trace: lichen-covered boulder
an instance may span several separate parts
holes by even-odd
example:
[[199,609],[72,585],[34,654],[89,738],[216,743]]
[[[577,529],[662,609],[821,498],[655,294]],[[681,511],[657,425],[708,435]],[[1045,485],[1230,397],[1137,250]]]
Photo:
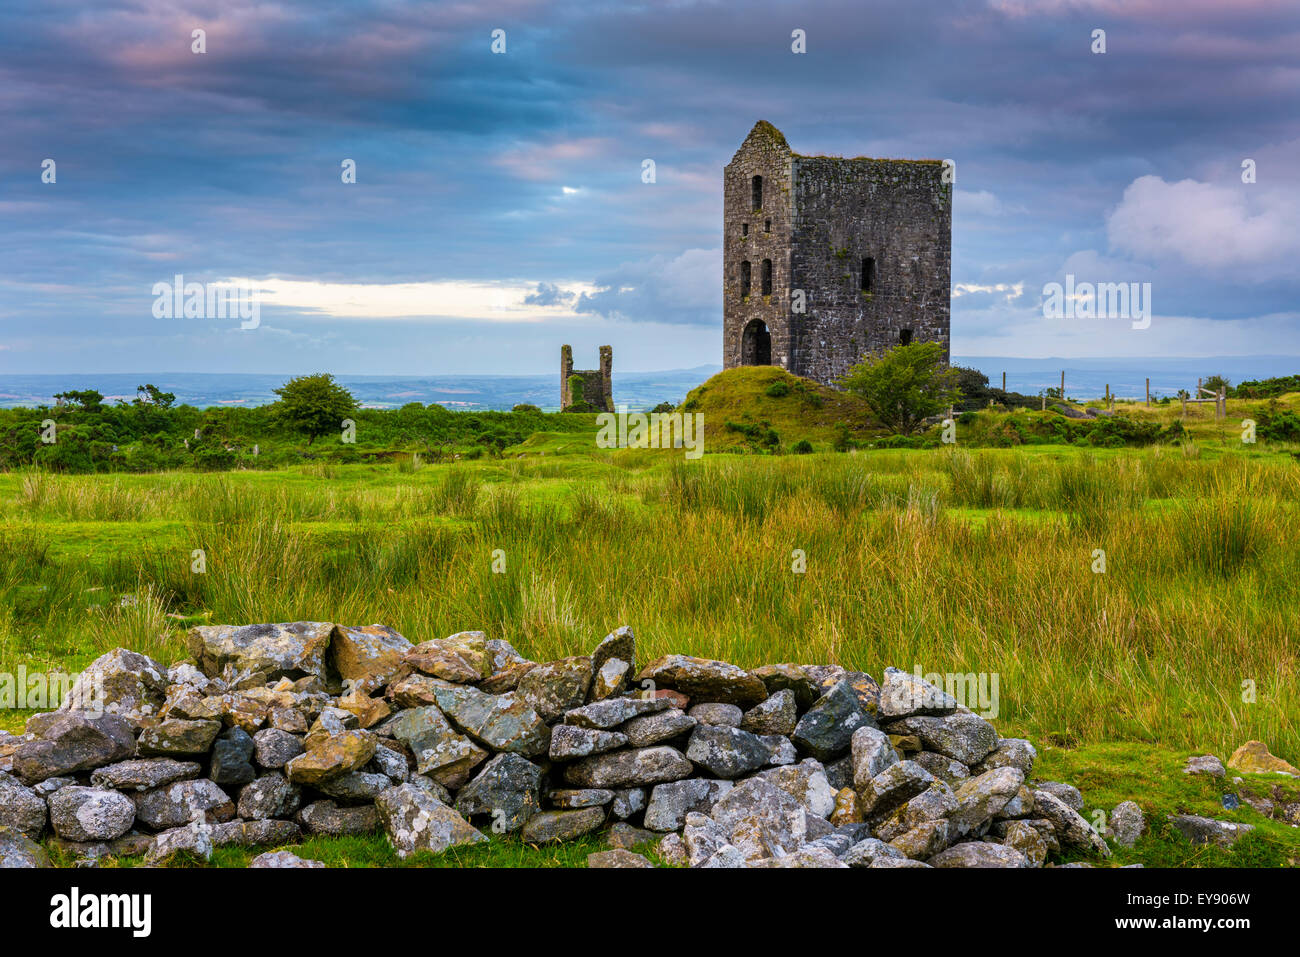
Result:
[[416,760],[416,773],[429,776],[439,783],[451,787],[458,787],[469,779],[472,770],[488,758],[488,752],[464,735],[456,731],[437,707],[433,705],[401,711],[382,727],[384,731],[408,747]]
[[933,868],[1023,868],[1031,866],[1025,855],[1013,847],[989,842],[976,841],[956,844],[930,858],[927,863]]
[[605,821],[606,815],[604,808],[598,806],[572,810],[558,810],[541,812],[529,818],[522,828],[521,839],[527,843],[539,844],[548,842],[572,840],[594,831],[601,827]]
[[373,736],[364,731],[344,731],[317,741],[303,754],[290,760],[285,766],[286,775],[292,783],[304,785],[319,786],[330,780],[357,770],[366,764],[374,756],[376,744]]
[[12,757],[15,774],[26,783],[31,784],[53,777],[85,772],[136,756],[136,742],[133,728],[127,721],[116,715],[89,717],[77,712],[55,713],[53,718],[40,723],[37,740],[24,742]]
[[23,785],[20,781],[4,772],[0,772],[0,826],[11,828],[33,840],[39,838],[45,826],[47,818],[47,802],[33,790]]
[[1279,773],[1300,777],[1300,770],[1286,761],[1272,754],[1264,742],[1252,739],[1239,747],[1228,760],[1228,768],[1247,773]]
[[770,735],[790,736],[794,731],[798,720],[797,699],[793,690],[783,689],[774,693],[748,711],[744,713],[739,725],[741,729],[761,736]]
[[767,764],[771,754],[770,749],[755,735],[735,727],[720,725],[700,724],[692,731],[686,753],[687,760],[705,769],[714,778],[733,779],[758,769]]
[[431,792],[410,784],[403,784],[390,789],[379,796],[375,804],[380,820],[397,855],[404,858],[418,851],[442,852],[452,847],[482,842],[487,840],[483,834],[474,828],[458,813],[437,799]]
[[767,689],[762,679],[730,663],[681,655],[668,655],[651,662],[634,678],[637,683],[652,681],[656,687],[673,689],[695,700],[733,704],[743,707],[751,707],[768,697]]
[[[631,746],[641,748],[667,741],[694,729],[697,721],[678,708],[669,708],[657,713],[643,715],[630,720],[620,728],[620,732],[626,735]],[[666,701],[669,699],[654,699],[658,701]]]
[[434,698],[437,705],[456,727],[480,744],[495,751],[518,753],[526,757],[535,757],[546,753],[552,733],[546,722],[530,705],[513,691],[498,695],[487,694],[471,686],[434,689]]
[[874,712],[876,705],[869,686],[859,687],[860,681],[852,677],[847,677],[835,683],[800,719],[791,737],[798,748],[823,762],[833,760],[845,754],[849,749],[853,733],[861,726],[875,725]]
[[59,836],[71,841],[107,841],[115,839],[126,833],[135,821],[136,807],[130,798],[114,790],[77,786],[61,788],[48,800],[51,826]]
[[202,770],[199,762],[179,761],[168,758],[143,758],[125,761],[100,768],[91,773],[91,784],[97,787],[110,788],[126,792],[141,792],[164,786],[177,781],[197,778]]
[[575,656],[537,665],[521,678],[516,689],[518,697],[548,722],[558,719],[567,712],[583,705],[586,701],[593,675],[592,658],[585,656]]
[[469,631],[455,634],[443,639],[432,639],[414,646],[404,654],[404,662],[424,674],[452,683],[478,682],[491,675],[491,665],[486,636],[482,631]]
[[99,657],[80,673],[59,709],[63,711],[80,710],[108,713],[136,718],[155,715],[165,701],[168,684],[168,672],[161,664],[145,655],[122,648],[117,648]]
[[693,766],[682,753],[667,745],[647,748],[601,754],[582,759],[567,766],[564,771],[564,779],[571,785],[580,787],[609,788],[644,786],[687,778],[693,772]]
[[324,868],[325,864],[320,861],[302,858],[288,851],[273,851],[260,854],[247,864],[250,869],[313,869]]
[[645,811],[644,824],[647,829],[660,832],[677,831],[684,826],[687,815],[693,812],[708,814],[717,802],[736,785],[731,781],[692,778],[657,785],[651,790],[649,801]]
[[165,756],[188,757],[206,755],[222,728],[222,722],[213,720],[194,720],[170,718],[144,730],[140,735],[139,750],[142,756]]
[[1034,790],[1035,813],[1051,822],[1062,849],[1067,851],[1074,850],[1088,851],[1106,857],[1110,857],[1110,850],[1104,840],[1081,815],[1053,794],[1041,789]]
[[209,823],[222,822],[231,819],[236,813],[235,805],[224,791],[209,779],[196,779],[176,782],[135,796],[136,817],[139,822],[156,831],[180,827],[193,821],[200,816]]
[[552,728],[550,739],[549,756],[553,761],[568,761],[614,750],[628,744],[628,737],[621,733],[563,724]]
[[237,804],[237,813],[240,818],[252,820],[289,816],[297,811],[301,803],[301,789],[291,783],[281,772],[273,772],[257,779],[245,786],[240,792]]
[[333,623],[315,622],[294,622],[273,624],[196,626],[189,631],[187,642],[189,652],[205,675],[222,678],[231,687],[253,680],[265,683],[284,677],[294,680],[307,676],[314,676],[323,680],[327,678],[327,654],[334,628]]
[[883,727],[887,733],[898,735],[916,735],[927,750],[939,753],[969,766],[977,764],[997,748],[998,738],[996,731],[990,723],[972,712],[958,711],[948,715],[938,716],[921,715],[894,721]]
[[51,863],[45,849],[21,832],[11,827],[0,824],[0,869],[37,868],[49,868]]
[[470,782],[460,789],[456,798],[455,809],[468,820],[486,816],[494,833],[509,833],[519,830],[534,815],[541,811],[540,791],[543,774],[542,769],[518,754],[502,753],[489,760]]
[[410,641],[394,630],[384,625],[374,624],[365,626],[336,626],[331,637],[327,660],[344,682],[363,683],[375,687],[385,685],[401,668],[404,655],[413,648]]

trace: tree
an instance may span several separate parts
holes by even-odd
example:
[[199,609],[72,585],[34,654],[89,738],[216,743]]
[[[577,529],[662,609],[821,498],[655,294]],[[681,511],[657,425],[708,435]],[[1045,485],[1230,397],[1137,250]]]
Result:
[[70,390],[55,394],[54,398],[71,404],[87,412],[97,413],[102,410],[103,395],[95,390]]
[[175,394],[162,391],[152,384],[137,386],[137,397],[134,401],[136,405],[150,405],[163,410],[169,409],[175,400]]
[[343,429],[341,423],[358,409],[357,400],[349,391],[335,382],[332,375],[323,373],[314,375],[295,377],[273,392],[281,398],[275,405],[276,419],[292,431],[304,433],[308,436],[308,446],[318,436]]
[[896,434],[908,435],[918,430],[923,420],[946,409],[960,398],[957,370],[947,367],[944,346],[933,342],[915,342],[892,348],[882,356],[869,358],[851,368],[838,383],[847,391],[862,398],[880,422]]

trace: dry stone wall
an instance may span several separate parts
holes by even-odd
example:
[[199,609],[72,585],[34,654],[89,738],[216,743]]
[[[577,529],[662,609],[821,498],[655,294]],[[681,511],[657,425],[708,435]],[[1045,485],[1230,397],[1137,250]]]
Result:
[[112,853],[163,864],[180,851],[203,856],[220,845],[279,848],[256,859],[259,867],[317,866],[284,850],[310,836],[384,833],[399,857],[484,842],[491,833],[534,843],[570,840],[605,829],[615,851],[592,854],[591,866],[640,867],[650,863],[629,847],[651,849],[664,862],[703,867],[1039,867],[1065,854],[1109,855],[1108,845],[1079,813],[1083,803],[1074,787],[1033,778],[1035,750],[1027,740],[1000,738],[990,723],[910,673],[888,668],[881,680],[832,665],[773,664],[750,671],[728,663],[672,654],[641,665],[631,628],[618,628],[586,655],[539,663],[527,660],[507,642],[472,631],[414,644],[389,627],[300,623],[196,627],[189,635],[190,659],[169,667],[120,648],[96,661],[81,680],[103,690],[102,713],[67,709],[31,717],[23,735],[0,735],[0,866],[48,865],[44,842],[89,862]]

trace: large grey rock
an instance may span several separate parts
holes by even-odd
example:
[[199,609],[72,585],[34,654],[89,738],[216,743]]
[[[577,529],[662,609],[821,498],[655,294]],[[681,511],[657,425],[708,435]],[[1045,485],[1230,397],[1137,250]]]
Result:
[[210,779],[179,781],[135,796],[136,816],[141,823],[153,830],[158,831],[187,825],[200,815],[210,823],[229,820],[236,812],[235,806],[227,794]]
[[753,706],[769,695],[761,679],[730,663],[680,655],[670,655],[654,660],[635,676],[638,683],[652,681],[655,687],[673,689],[695,700],[727,703],[747,707]]
[[770,750],[757,736],[737,728],[723,725],[700,724],[692,731],[686,753],[687,759],[705,769],[715,778],[734,779],[764,766],[769,760]]
[[835,683],[799,720],[792,736],[793,742],[803,751],[824,762],[830,761],[842,756],[848,751],[853,733],[860,727],[875,724],[874,709],[877,703],[872,696],[871,689],[874,685],[868,675],[846,677]]
[[1021,790],[1024,779],[1024,773],[1017,767],[1006,766],[994,769],[962,782],[955,791],[958,806],[949,819],[953,837],[958,838],[975,832],[994,818]]
[[449,787],[457,787],[467,781],[474,768],[488,758],[488,752],[464,735],[455,730],[435,705],[402,711],[384,726],[386,732],[409,747],[416,760],[416,773],[428,776]]
[[887,735],[872,725],[863,725],[852,732],[850,743],[850,754],[853,771],[852,787],[861,793],[867,787],[871,780],[889,767],[898,763],[898,756]]
[[628,664],[629,673],[636,673],[636,644],[633,630],[628,626],[621,626],[602,640],[591,655],[593,671],[599,671],[609,660],[618,659]]
[[790,736],[794,731],[798,721],[797,699],[793,690],[787,688],[777,691],[745,713],[739,725],[741,729],[761,736],[770,735]]
[[1110,816],[1107,832],[1118,844],[1129,847],[1133,846],[1141,836],[1145,829],[1145,818],[1140,806],[1132,801],[1124,801],[1115,807]]
[[965,765],[944,755],[928,751],[922,751],[911,754],[908,758],[924,768],[935,777],[954,787],[958,786],[961,782],[971,776],[970,769]]
[[700,777],[657,785],[652,789],[644,818],[644,827],[661,832],[676,831],[684,826],[687,814],[694,812],[709,813],[717,802],[734,787],[733,782],[725,780],[711,780]]
[[119,790],[141,792],[164,786],[177,781],[197,778],[202,767],[198,762],[180,761],[167,758],[147,758],[124,761],[97,769],[91,775],[91,782],[94,786]]
[[995,748],[974,770],[979,773],[1003,767],[1014,767],[1021,771],[1026,778],[1030,775],[1037,757],[1036,749],[1028,740],[1022,739],[999,738]]
[[288,816],[297,811],[301,803],[301,789],[294,785],[280,772],[272,772],[253,781],[241,790],[237,804],[238,817],[253,820]]
[[565,724],[587,728],[609,730],[635,718],[666,711],[672,706],[668,699],[624,696],[602,700],[569,710],[564,716]]
[[219,785],[230,787],[239,786],[250,782],[257,776],[252,764],[255,747],[253,737],[240,727],[232,727],[221,733],[214,743],[210,758],[209,777]]
[[156,714],[165,700],[168,683],[167,671],[161,664],[145,655],[119,647],[99,657],[80,673],[59,710],[63,711],[78,710],[115,714],[137,718]]
[[518,754],[502,753],[489,760],[475,777],[458,792],[455,805],[456,811],[472,822],[476,817],[487,816],[494,833],[509,833],[519,830],[531,816],[541,811],[540,791],[543,774],[542,769]]
[[58,714],[42,723],[38,739],[24,742],[13,755],[13,768],[16,775],[27,784],[37,783],[48,778],[85,772],[135,756],[136,746],[134,732],[130,724],[120,716],[106,715],[96,718],[72,712]]
[[[958,800],[949,786],[936,780],[930,787],[906,801],[882,817],[875,818],[873,825],[873,835],[885,841],[893,841],[910,831],[926,823],[937,821],[949,821],[958,808]],[[945,840],[959,836],[951,826],[943,831]],[[929,856],[911,854],[907,856]]]
[[903,852],[876,838],[868,838],[855,844],[845,853],[843,860],[849,867],[858,868],[869,868],[875,860],[882,857],[902,858],[907,857]]
[[1024,854],[1010,846],[986,842],[966,842],[952,846],[930,858],[928,862],[933,868],[1023,868],[1031,865]]
[[479,744],[494,751],[518,753],[526,757],[537,757],[546,753],[551,732],[541,715],[514,691],[498,695],[488,694],[467,685],[433,689],[433,695],[437,705],[456,727]]
[[910,761],[903,761],[889,767],[879,774],[871,778],[866,788],[858,793],[861,811],[867,818],[882,817],[935,784],[937,780],[921,767]]
[[881,691],[879,713],[881,720],[909,717],[919,715],[943,715],[952,713],[958,706],[957,700],[945,691],[913,674],[892,667],[885,669]]
[[295,843],[301,840],[301,831],[297,824],[291,821],[274,819],[262,819],[258,820],[235,820],[219,823],[212,826],[212,842],[215,847],[233,846],[250,847]]
[[288,851],[274,851],[261,854],[254,858],[247,866],[251,869],[315,869],[324,868],[325,864],[320,861],[302,858]]
[[328,662],[344,682],[361,683],[375,687],[385,685],[400,669],[405,655],[413,646],[406,638],[387,626],[375,624],[366,626],[336,626],[331,638],[328,654]]
[[688,711],[688,715],[696,720],[699,725],[725,726],[738,729],[745,713],[735,705],[717,702],[703,702],[692,706]]
[[754,669],[751,673],[762,680],[769,695],[773,695],[785,690],[791,691],[795,696],[797,708],[801,711],[808,709],[823,693],[819,681],[815,680],[806,666],[790,663],[767,665]]
[[381,822],[376,805],[363,805],[348,807],[339,807],[334,801],[322,800],[308,805],[297,812],[296,820],[307,834],[335,837],[371,834],[380,830]]
[[1191,775],[1206,775],[1221,778],[1226,775],[1226,770],[1221,760],[1216,756],[1208,755],[1192,756],[1188,758],[1183,773]]
[[73,841],[106,841],[118,838],[130,829],[135,819],[135,806],[131,799],[116,791],[91,787],[71,786],[59,790],[49,800],[50,825],[60,837]]
[[1035,813],[1051,822],[1062,849],[1088,851],[1106,857],[1110,857],[1110,851],[1104,840],[1080,814],[1051,793],[1037,788],[1034,792]]
[[931,857],[948,847],[951,842],[951,835],[948,820],[941,819],[921,822],[890,840],[890,846],[899,851],[908,859],[923,860]]
[[541,812],[529,818],[522,828],[521,839],[527,843],[541,843],[572,840],[598,829],[604,823],[606,815],[603,807],[589,807],[576,810],[562,810]]
[[402,784],[385,792],[375,801],[380,820],[397,855],[404,858],[418,851],[440,853],[450,848],[486,841],[486,837],[472,826],[458,813],[438,800],[430,792],[410,784]]
[[479,630],[454,634],[444,639],[433,639],[416,645],[404,654],[403,662],[425,674],[445,681],[457,683],[479,682],[489,677],[492,671],[491,654],[488,649],[486,635]]
[[304,752],[305,748],[300,737],[286,731],[274,728],[267,728],[258,731],[253,737],[255,748],[255,759],[258,765],[269,770],[280,769],[291,760]]
[[5,825],[0,825],[0,869],[35,868],[49,868],[51,864],[47,854],[43,848],[20,831]]
[[681,752],[666,746],[654,747],[595,755],[570,764],[563,770],[566,783],[577,787],[608,788],[643,786],[678,780],[689,776],[694,768]]
[[915,735],[920,739],[926,750],[937,752],[969,766],[979,763],[996,748],[998,741],[996,731],[990,723],[972,712],[960,711],[944,716],[916,716],[894,721],[882,728],[890,734]]
[[363,803],[372,801],[382,792],[396,783],[386,775],[376,772],[356,771],[326,780],[316,785],[316,789],[326,796],[345,803]]
[[231,686],[255,679],[265,683],[284,677],[294,680],[308,676],[327,679],[326,656],[334,629],[333,624],[318,622],[294,622],[273,624],[196,626],[188,634],[188,650],[206,675],[220,677]]
[[999,842],[1024,854],[1031,867],[1041,867],[1046,860],[1049,850],[1047,843],[1037,828],[1023,821],[1010,821],[999,839]]
[[824,828],[815,830],[810,828],[809,815],[804,805],[788,793],[765,778],[748,778],[733,788],[714,805],[710,815],[726,836],[726,843],[739,850],[744,859],[751,863],[764,858],[777,857],[793,852],[809,841],[823,835],[830,827],[823,821]]
[[1060,782],[1040,782],[1033,785],[1035,789],[1045,791],[1051,794],[1067,806],[1076,811],[1081,811],[1084,805],[1082,796],[1078,789],[1071,785]]
[[552,727],[550,740],[549,757],[555,761],[568,761],[614,750],[628,744],[627,736],[618,732],[606,731],[588,727],[561,724]]
[[156,725],[145,729],[140,735],[139,748],[141,756],[188,757],[207,755],[223,726],[218,720],[191,720],[175,718],[169,718]]
[[1229,847],[1234,844],[1245,834],[1255,829],[1253,825],[1211,819],[1195,815],[1167,815],[1169,822],[1193,844],[1216,844],[1223,847]]
[[541,664],[531,670],[520,679],[516,692],[519,698],[548,722],[558,719],[567,712],[585,704],[593,675],[592,658],[585,656],[576,656]]
[[[620,729],[633,747],[645,747],[669,740],[695,728],[697,721],[679,709],[673,708],[653,714],[649,714],[631,719]],[[667,703],[669,699],[653,699],[657,702],[662,701]]]
[[28,788],[15,778],[0,771],[0,827],[8,827],[34,840],[40,836],[45,827],[47,816],[47,802],[32,789]]
[[823,767],[820,762],[810,758],[797,764],[763,771],[756,775],[772,783],[792,796],[802,804],[811,816],[828,819],[835,807],[835,792],[830,786]]

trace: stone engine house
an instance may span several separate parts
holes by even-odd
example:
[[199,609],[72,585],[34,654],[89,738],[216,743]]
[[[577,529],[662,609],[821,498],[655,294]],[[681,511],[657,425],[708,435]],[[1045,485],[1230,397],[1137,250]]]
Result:
[[584,402],[599,410],[613,412],[614,408],[612,397],[612,347],[606,344],[599,348],[600,366],[599,370],[574,370],[573,365],[572,347],[566,344],[561,347],[561,412]]
[[783,134],[768,122],[757,122],[724,171],[723,367],[775,364],[797,375],[830,385],[865,357],[911,341],[940,341],[947,357],[950,340],[951,190],[940,161],[805,156],[792,152]]

